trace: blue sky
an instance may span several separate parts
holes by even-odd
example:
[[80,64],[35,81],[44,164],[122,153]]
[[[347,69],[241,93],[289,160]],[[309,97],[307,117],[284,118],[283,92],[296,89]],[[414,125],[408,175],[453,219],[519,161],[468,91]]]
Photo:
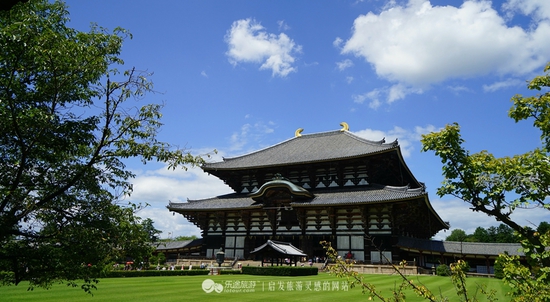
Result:
[[[534,94],[525,88],[527,80],[541,73],[550,56],[550,0],[466,1],[452,0],[430,1],[341,0],[337,1],[145,1],[69,0],[70,26],[86,32],[91,22],[110,29],[120,26],[129,30],[134,38],[125,42],[121,56],[126,63],[122,69],[135,68],[155,73],[151,78],[158,93],[149,95],[140,103],[165,103],[161,140],[189,149],[193,154],[206,154],[215,149],[219,151],[211,160],[239,155],[292,138],[297,128],[304,128],[304,134],[340,129],[339,122],[347,122],[352,132],[371,140],[399,140],[407,165],[419,181],[426,183],[432,204],[442,218],[451,223],[451,229],[460,228],[471,234],[477,226],[489,227],[498,223],[492,218],[470,211],[465,203],[450,196],[439,198],[435,193],[442,180],[440,162],[433,153],[421,153],[420,136],[454,122],[460,123],[467,148],[473,152],[488,150],[498,156],[511,156],[540,146],[539,132],[528,122],[516,123],[506,116],[514,94]],[[200,231],[179,215],[174,216],[165,208],[169,200],[173,202],[204,198],[231,192],[229,187],[198,169],[168,171],[163,165],[155,163],[143,165],[130,161],[128,166],[137,173],[131,201],[151,204],[138,215],[152,218],[164,237],[184,235],[200,235]],[[550,220],[549,211],[519,210],[514,217],[521,224],[528,225]],[[440,240],[450,234],[448,230],[435,236]]]

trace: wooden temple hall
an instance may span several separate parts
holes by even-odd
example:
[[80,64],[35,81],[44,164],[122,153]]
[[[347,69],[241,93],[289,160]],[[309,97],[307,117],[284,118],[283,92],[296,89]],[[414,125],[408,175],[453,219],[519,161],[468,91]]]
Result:
[[235,258],[260,260],[252,251],[271,240],[290,243],[311,258],[326,256],[319,242],[323,240],[330,241],[342,257],[351,255],[355,260],[367,263],[383,263],[387,261],[411,260],[419,255],[412,256],[398,244],[400,238],[428,239],[441,230],[449,227],[432,208],[423,184],[416,179],[405,163],[398,142],[370,141],[353,134],[346,123],[341,123],[342,129],[322,133],[302,134],[302,129],[297,130],[294,137],[264,149],[237,157],[226,158],[222,161],[204,164],[202,170],[223,180],[234,192],[230,194],[180,203],[170,203],[167,209],[181,214],[202,230],[203,242],[200,255],[206,257],[215,257],[216,252],[222,247],[227,258]]

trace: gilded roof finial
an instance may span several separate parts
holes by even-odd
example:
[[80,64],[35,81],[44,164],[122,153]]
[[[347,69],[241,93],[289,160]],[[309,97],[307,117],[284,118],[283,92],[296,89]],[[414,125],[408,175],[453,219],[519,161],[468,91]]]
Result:
[[298,128],[295,132],[295,137],[299,137],[302,136],[301,133],[304,129],[302,128]]
[[345,122],[341,122],[340,125],[341,126],[344,128],[340,129],[340,131],[349,131],[349,125]]

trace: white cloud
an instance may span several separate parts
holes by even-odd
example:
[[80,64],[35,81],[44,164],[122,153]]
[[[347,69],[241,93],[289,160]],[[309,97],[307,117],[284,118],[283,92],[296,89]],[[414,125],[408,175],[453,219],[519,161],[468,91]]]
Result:
[[239,151],[243,150],[248,143],[252,141],[256,145],[261,144],[262,139],[268,134],[273,133],[276,126],[274,122],[267,122],[267,124],[261,121],[259,121],[253,124],[249,123],[242,125],[239,132],[235,132],[231,135],[230,140],[230,145],[229,150],[234,151]]
[[208,78],[208,73],[207,75],[206,71],[201,71],[201,76]]
[[507,79],[507,80],[496,82],[492,84],[488,85],[483,85],[483,90],[486,92],[493,92],[498,90],[507,88],[509,87],[520,86],[526,82],[522,81],[521,81],[517,79]]
[[291,28],[284,20],[281,20],[277,21],[277,22],[279,29],[279,31],[283,31],[290,30]]
[[296,67],[291,66],[296,60],[294,55],[301,52],[301,46],[298,45],[284,33],[278,35],[266,33],[263,26],[251,19],[243,19],[234,22],[224,38],[229,48],[226,53],[231,64],[236,65],[239,63],[256,63],[261,64],[260,70],[269,69],[272,71],[272,76],[286,77],[290,73],[296,71]]
[[[133,186],[133,192],[131,196],[126,198],[130,201],[146,202],[154,206],[163,205],[167,205],[169,201],[176,202],[185,202],[187,198],[194,199],[198,199],[231,192],[231,189],[220,180],[203,172],[200,168],[190,168],[186,171],[182,169],[170,170],[165,167],[160,169],[148,171],[138,174],[136,178],[132,180]],[[216,158],[220,157],[216,154]]]
[[459,85],[455,86],[448,86],[447,88],[451,90],[454,94],[460,94],[462,92],[471,92],[471,89],[465,86]]
[[153,220],[155,228],[161,231],[160,237],[165,238],[183,236],[190,236],[194,235],[200,238],[201,236],[201,230],[178,213],[170,212],[165,208],[154,208],[150,207],[144,209],[137,213],[137,216],[144,218],[150,218]]
[[[170,170],[165,166],[159,169],[136,172],[137,176],[132,181],[134,190],[132,196],[125,198],[129,201],[136,203],[149,204],[150,206],[139,211],[136,215],[145,218],[151,218],[154,222],[155,227],[163,232],[161,236],[166,239],[170,231],[173,237],[184,235],[195,235],[200,236],[200,230],[181,215],[176,213],[175,215],[165,207],[171,202],[185,202],[189,199],[202,199],[224,194],[232,193],[232,189],[221,180],[204,172],[199,168],[191,168],[186,171],[182,169]],[[221,154],[214,154],[208,161],[219,161],[222,159]]]
[[345,60],[335,63],[337,64],[337,68],[341,71],[353,66],[353,62],[349,59],[345,59]]
[[384,138],[387,143],[395,141],[397,138],[401,149],[402,154],[406,158],[410,157],[411,153],[415,149],[415,145],[419,145],[420,141],[421,135],[434,131],[436,129],[433,125],[429,125],[425,127],[416,126],[413,130],[406,129],[396,126],[390,130],[386,131],[367,129],[352,132],[355,134],[366,139],[374,141],[378,141]]
[[509,15],[511,17],[517,13],[520,13],[526,15],[533,15],[536,21],[546,20],[550,19],[550,1],[544,0],[508,0],[503,6]]
[[[477,227],[487,228],[493,226],[498,226],[501,222],[496,221],[495,218],[480,212],[475,212],[471,210],[468,203],[458,199],[445,200],[433,199],[430,202],[435,210],[443,220],[449,222],[451,226],[450,230],[446,231],[441,231],[433,237],[438,240],[444,240],[455,229],[462,229],[468,234],[472,234]],[[548,211],[539,211],[536,209],[517,209],[511,216],[514,221],[520,225],[536,228],[541,221],[548,221]]]
[[[378,75],[390,81],[399,83],[408,89],[425,87],[452,78],[466,78],[489,74],[508,75],[526,74],[544,65],[550,50],[550,23],[542,20],[526,30],[517,26],[508,26],[504,17],[491,7],[491,1],[465,1],[460,7],[446,6],[433,6],[429,1],[417,0],[410,0],[406,5],[396,5],[395,2],[378,14],[372,12],[359,16],[354,22],[352,37],[343,43],[342,54],[353,54],[364,59],[373,66]],[[547,9],[549,0],[510,0],[509,9],[518,9],[523,4],[531,4],[528,9],[524,7],[524,11],[534,12],[534,7]],[[400,89],[387,101],[400,99],[412,91]]]
[[358,95],[352,95],[352,98],[355,103],[363,104],[366,100],[370,100],[369,105],[370,109],[376,109],[382,104],[381,99],[384,97],[387,103],[390,104],[398,100],[405,98],[405,96],[412,93],[421,94],[423,90],[419,88],[409,87],[403,84],[396,84],[389,87],[377,88],[371,91]]
[[338,37],[333,41],[333,46],[337,48],[340,48],[342,43],[344,42],[342,38]]

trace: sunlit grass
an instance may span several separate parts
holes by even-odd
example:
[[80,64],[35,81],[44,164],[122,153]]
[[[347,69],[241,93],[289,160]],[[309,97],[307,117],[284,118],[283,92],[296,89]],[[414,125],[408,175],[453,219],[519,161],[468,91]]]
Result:
[[[238,275],[206,276],[143,277],[102,279],[98,285],[98,289],[93,291],[93,296],[85,293],[78,288],[71,288],[61,284],[56,284],[51,290],[36,289],[32,291],[27,291],[27,284],[22,284],[18,286],[0,287],[0,301],[86,301],[90,302],[103,301],[262,301],[355,301],[361,299],[366,299],[359,288],[347,288],[345,280],[321,272],[319,276],[295,277],[281,277]],[[459,300],[449,277],[425,276],[411,276],[415,283],[422,283],[432,290],[435,294],[449,297],[450,301]],[[505,294],[509,289],[499,279],[479,278],[468,278],[467,282],[471,295],[475,292],[478,284],[486,284],[488,288],[496,290],[499,301],[506,301],[510,299]],[[364,275],[367,280],[376,285],[377,290],[381,291],[385,297],[389,297],[393,289],[398,287],[401,281],[397,276],[377,275]],[[201,286],[206,279],[209,279],[225,287],[221,293],[214,292],[206,293]],[[416,296],[411,290],[406,292],[407,301],[424,301]],[[230,283],[234,287],[238,284],[248,288],[248,292],[234,288],[235,292],[230,292]]]

